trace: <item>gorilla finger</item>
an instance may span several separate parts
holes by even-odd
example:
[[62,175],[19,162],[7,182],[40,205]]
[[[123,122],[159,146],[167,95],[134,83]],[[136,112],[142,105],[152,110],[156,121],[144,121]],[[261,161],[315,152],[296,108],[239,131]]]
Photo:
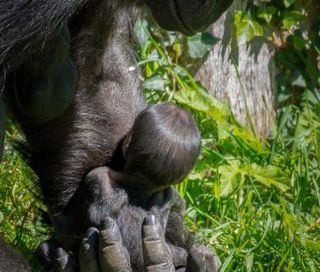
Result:
[[143,251],[145,270],[149,272],[174,272],[175,270],[169,250],[167,245],[164,240],[161,227],[159,223],[156,219],[154,215],[147,215],[144,221],[143,226],[142,234],[143,240]]
[[81,243],[80,248],[79,255],[80,271],[83,272],[88,272],[86,271],[95,272],[100,272],[99,267],[97,254],[98,250],[98,238],[99,232],[95,227],[94,229],[93,227],[88,229],[84,238]]
[[50,251],[54,248],[56,247],[55,243],[50,240],[43,242],[38,246],[37,251],[37,255],[39,259],[39,260],[43,267],[45,271],[49,271],[52,266],[52,265],[50,257]]
[[122,244],[122,239],[120,231],[116,223],[111,218],[107,218],[102,224],[99,235],[99,254],[100,264],[102,272],[130,272],[131,270],[129,254]]
[[199,246],[193,246],[190,251],[189,254],[187,262],[187,267],[186,271],[189,272],[216,272],[217,270],[215,258],[211,251],[206,247],[201,245]]
[[69,255],[69,254],[64,251],[61,247],[58,247],[53,250],[51,261],[52,260],[53,267],[53,271],[56,272],[73,272],[77,270],[77,268],[76,264]]

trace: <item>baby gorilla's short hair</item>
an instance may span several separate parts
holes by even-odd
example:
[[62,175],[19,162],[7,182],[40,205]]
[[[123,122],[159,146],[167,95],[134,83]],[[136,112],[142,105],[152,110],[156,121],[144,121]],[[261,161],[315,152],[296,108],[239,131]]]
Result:
[[181,181],[190,172],[196,161],[199,155],[201,138],[196,125],[190,113],[172,104],[166,103],[150,106],[138,114],[128,138],[128,146],[125,152],[126,161],[124,169],[124,174],[129,177],[133,178],[137,187],[143,185],[146,190],[157,191]]

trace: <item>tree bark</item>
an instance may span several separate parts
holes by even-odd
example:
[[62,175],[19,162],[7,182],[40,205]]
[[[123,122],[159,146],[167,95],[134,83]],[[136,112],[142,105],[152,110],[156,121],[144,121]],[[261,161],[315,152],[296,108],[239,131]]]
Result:
[[245,99],[256,131],[259,136],[263,138],[267,137],[270,132],[272,123],[275,117],[275,101],[276,89],[275,74],[276,70],[274,56],[274,48],[260,39],[256,39],[248,44],[238,45],[232,27],[232,17],[235,10],[240,7],[241,1],[236,1],[227,12],[215,23],[211,27],[211,33],[220,40],[213,48],[205,62],[196,73],[196,77],[208,90],[210,94],[219,99],[230,103],[231,108],[237,119],[248,125],[248,119],[245,108]]

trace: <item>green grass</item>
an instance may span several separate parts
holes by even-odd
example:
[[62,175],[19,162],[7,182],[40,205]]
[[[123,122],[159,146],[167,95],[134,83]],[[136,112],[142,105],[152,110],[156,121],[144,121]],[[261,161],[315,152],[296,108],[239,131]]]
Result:
[[320,266],[320,102],[311,92],[305,91],[299,106],[288,106],[279,117],[270,139],[262,141],[256,136],[252,121],[250,129],[237,122],[227,105],[209,96],[200,83],[195,81],[187,71],[178,65],[179,50],[174,49],[176,45],[169,46],[158,41],[145,29],[144,38],[140,48],[141,66],[147,87],[146,96],[149,102],[170,101],[191,110],[194,114],[202,135],[202,149],[201,156],[193,172],[187,180],[177,187],[187,204],[186,222],[195,233],[198,240],[210,246],[218,257],[220,271],[320,271]]
[[9,122],[6,135],[6,139],[4,156],[0,166],[0,237],[16,248],[19,252],[23,254],[35,268],[38,267],[35,254],[35,251],[40,242],[48,238],[50,231],[48,227],[41,221],[41,216],[40,211],[44,209],[41,199],[39,199],[39,191],[36,185],[36,177],[17,151],[13,150],[14,141],[21,137],[13,124]]

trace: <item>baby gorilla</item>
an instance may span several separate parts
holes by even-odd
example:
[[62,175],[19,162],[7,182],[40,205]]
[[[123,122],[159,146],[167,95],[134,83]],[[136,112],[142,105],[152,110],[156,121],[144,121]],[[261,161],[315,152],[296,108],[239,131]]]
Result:
[[[186,268],[188,253],[192,245],[188,232],[184,229],[183,222],[184,204],[178,194],[170,186],[182,181],[192,169],[199,155],[200,147],[200,135],[196,125],[192,118],[190,113],[171,104],[166,103],[148,107],[138,115],[129,134],[123,142],[122,148],[125,161],[123,172],[116,172],[107,167],[98,168],[89,173],[86,179],[94,204],[101,196],[104,202],[111,197],[116,196],[117,207],[112,207],[112,217],[116,219],[122,233],[123,242],[130,255],[133,268],[137,271],[142,271],[142,258],[141,231],[143,220],[148,212],[152,212],[158,218],[166,235],[166,239],[171,250],[175,268]],[[97,206],[93,205],[90,210],[90,222],[99,223],[101,214]],[[126,196],[119,190],[119,186],[125,190]],[[106,198],[105,194],[111,196]]]
[[[187,258],[199,250],[209,262],[205,265],[209,268],[203,271],[215,271],[214,257],[203,247],[194,245],[191,235],[184,227],[183,221],[184,209],[184,202],[175,190],[169,186],[182,181],[192,169],[199,155],[201,138],[196,125],[192,118],[190,113],[171,104],[165,103],[147,107],[138,115],[130,132],[122,143],[122,150],[125,161],[122,171],[115,171],[106,166],[93,169],[85,178],[84,183],[73,202],[79,208],[70,210],[77,210],[78,214],[72,214],[68,219],[69,224],[73,222],[72,217],[77,219],[78,223],[80,218],[85,218],[84,223],[85,227],[92,226],[99,226],[107,216],[114,218],[120,229],[124,246],[128,250],[133,271],[143,271],[143,262],[141,230],[144,218],[150,213],[154,214],[164,231],[164,238],[169,246],[176,271],[185,271],[186,267],[192,266]],[[67,225],[63,224],[55,237],[63,244],[68,244],[68,238],[72,232],[66,233]],[[189,269],[186,271],[199,271]],[[86,199],[85,206],[83,199]]]

